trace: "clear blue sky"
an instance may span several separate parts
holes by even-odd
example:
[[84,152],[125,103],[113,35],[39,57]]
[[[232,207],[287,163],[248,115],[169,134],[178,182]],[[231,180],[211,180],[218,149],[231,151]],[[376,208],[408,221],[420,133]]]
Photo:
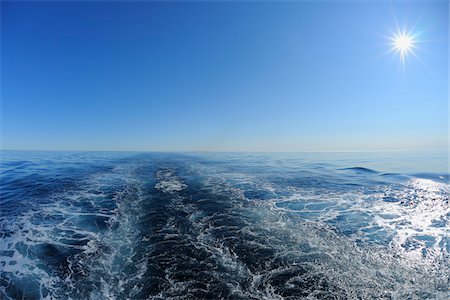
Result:
[[[448,1],[396,2],[255,2],[57,2],[9,2],[1,1],[1,105],[2,149],[96,150],[164,150],[289,151],[377,150],[447,148],[448,114]],[[398,54],[391,52],[388,37],[396,27],[396,22],[417,34],[416,57],[409,55],[402,67]]]

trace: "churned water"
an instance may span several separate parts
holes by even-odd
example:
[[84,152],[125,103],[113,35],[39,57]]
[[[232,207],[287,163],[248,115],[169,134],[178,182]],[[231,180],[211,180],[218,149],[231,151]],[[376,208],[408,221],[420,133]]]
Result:
[[21,152],[3,151],[1,163],[0,236],[0,299],[13,299],[272,299],[450,299],[450,190],[447,153],[406,153],[400,152],[263,154],[240,153],[204,153]]

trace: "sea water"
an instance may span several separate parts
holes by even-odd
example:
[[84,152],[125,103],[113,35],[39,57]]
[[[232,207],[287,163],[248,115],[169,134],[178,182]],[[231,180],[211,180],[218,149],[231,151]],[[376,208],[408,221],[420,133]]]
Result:
[[184,153],[42,152],[3,151],[1,155],[0,244],[0,299],[276,299],[450,299],[450,220],[448,156],[446,152],[289,153],[281,154],[259,153]]

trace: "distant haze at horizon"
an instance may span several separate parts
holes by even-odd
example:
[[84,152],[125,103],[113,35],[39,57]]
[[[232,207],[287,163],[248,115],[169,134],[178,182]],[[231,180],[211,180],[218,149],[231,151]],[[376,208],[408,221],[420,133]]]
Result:
[[[208,151],[234,151],[265,152],[417,150],[448,149],[448,18],[449,6],[447,1],[382,3],[242,2],[19,2],[1,1],[1,148],[17,150]],[[397,23],[417,35],[416,57],[410,54],[402,66],[398,54],[390,52],[389,38]]]

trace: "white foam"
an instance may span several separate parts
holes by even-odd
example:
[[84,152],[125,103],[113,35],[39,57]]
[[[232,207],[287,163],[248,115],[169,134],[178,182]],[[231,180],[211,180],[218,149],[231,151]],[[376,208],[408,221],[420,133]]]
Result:
[[169,169],[165,169],[157,171],[157,178],[159,181],[155,186],[155,188],[169,194],[173,194],[181,191],[187,187],[185,184],[180,181],[180,179],[175,176],[173,170]]
[[[0,256],[0,262],[6,266],[2,268],[3,277],[16,281],[21,280],[32,280],[37,282],[40,289],[39,293],[43,295],[44,290],[48,291],[48,297],[67,296],[76,293],[83,280],[74,281],[75,272],[83,272],[91,275],[85,280],[101,280],[104,293],[103,298],[108,296],[107,290],[117,296],[128,281],[135,280],[134,276],[127,276],[124,272],[124,266],[117,264],[119,256],[125,255],[127,251],[129,256],[123,263],[132,263],[129,258],[133,255],[133,248],[139,234],[134,225],[141,212],[139,208],[141,197],[137,181],[131,178],[128,168],[116,168],[112,173],[102,174],[97,174],[85,179],[83,190],[69,191],[52,195],[47,204],[43,204],[38,208],[32,209],[16,218],[14,223],[7,219],[1,220],[2,227],[13,233],[8,237],[4,237],[0,246],[0,251],[9,251],[13,256],[4,255]],[[48,270],[52,266],[45,266],[45,261],[40,261],[34,257],[30,257],[32,246],[49,245],[57,246],[67,249],[77,249],[75,256],[69,256],[67,261],[69,273],[59,278],[56,273],[51,274]],[[82,218],[102,218],[108,221],[109,226],[103,232],[97,228],[86,227]],[[100,201],[107,201],[116,203],[112,208],[103,209]],[[105,198],[109,190],[115,190],[114,198]],[[147,266],[143,262],[139,266],[141,276]],[[116,229],[112,230],[112,224],[120,224]],[[85,242],[80,245],[69,243],[72,242]],[[114,278],[122,278],[117,285]],[[1,291],[6,295],[4,286]],[[105,249],[113,253],[104,253]]]

